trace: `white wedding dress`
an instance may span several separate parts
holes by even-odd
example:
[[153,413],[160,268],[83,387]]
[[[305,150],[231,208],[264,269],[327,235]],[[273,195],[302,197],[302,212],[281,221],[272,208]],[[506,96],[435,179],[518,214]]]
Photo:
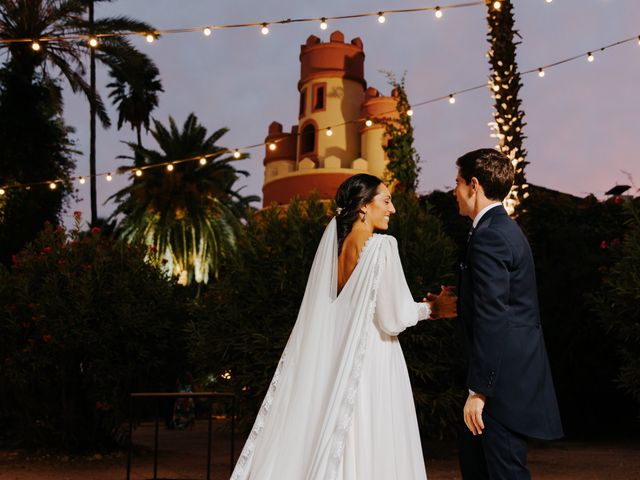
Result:
[[334,218],[327,226],[315,256],[298,317],[253,427],[230,480],[426,480],[426,474],[409,377],[397,334],[429,316],[428,305],[413,300],[404,276],[395,238],[375,233],[363,247],[358,263],[341,292],[337,296],[337,243],[336,222]]

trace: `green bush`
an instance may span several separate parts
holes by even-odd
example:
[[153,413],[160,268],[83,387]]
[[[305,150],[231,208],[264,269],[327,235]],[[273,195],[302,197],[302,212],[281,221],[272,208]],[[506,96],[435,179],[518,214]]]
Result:
[[130,391],[162,388],[176,379],[172,369],[184,346],[179,343],[180,321],[172,284],[156,269],[145,263],[142,248],[119,245],[95,228],[86,233],[47,226],[35,241],[14,257],[11,269],[0,268],[0,430],[3,443],[60,448],[68,450],[103,448],[113,445],[119,438],[127,406],[127,397]]
[[601,289],[594,297],[593,307],[603,326],[614,340],[619,358],[618,372],[616,379],[620,387],[632,396],[638,406],[640,406],[640,198],[627,203],[628,217],[626,224],[627,230],[621,242],[615,242],[612,249],[614,262],[611,268],[607,269]]
[[[239,394],[241,422],[245,427],[250,427],[268,386],[280,356],[296,319],[317,245],[330,218],[325,205],[317,200],[305,202],[294,201],[285,212],[274,208],[263,211],[249,219],[244,236],[238,242],[237,255],[223,266],[219,280],[191,308],[192,363],[201,366],[200,374],[209,378],[216,390],[227,389]],[[438,437],[451,425],[457,412],[456,394],[454,370],[461,357],[456,351],[456,340],[452,338],[453,322],[427,322],[401,335],[401,339],[412,378],[419,417],[425,434]],[[399,213],[392,218],[393,232],[398,238],[408,279],[416,298],[421,298],[428,289],[436,290],[441,282],[451,283],[451,246],[440,230],[439,222],[411,195],[396,200]],[[221,376],[230,371],[230,380]]]

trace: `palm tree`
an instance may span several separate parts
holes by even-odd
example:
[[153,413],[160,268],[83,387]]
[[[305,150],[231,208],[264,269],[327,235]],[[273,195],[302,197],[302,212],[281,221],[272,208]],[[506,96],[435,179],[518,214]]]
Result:
[[[208,282],[211,274],[217,275],[221,258],[234,251],[243,215],[250,202],[259,200],[254,196],[243,197],[235,186],[237,179],[249,173],[236,169],[232,164],[234,158],[225,154],[230,150],[215,144],[229,130],[222,127],[209,136],[205,127],[199,124],[197,117],[191,113],[180,130],[171,116],[168,128],[154,118],[151,134],[159,146],[160,151],[147,149],[132,142],[128,143],[134,155],[120,157],[133,160],[133,166],[121,167],[121,171],[143,170],[142,176],[131,175],[131,184],[110,197],[119,204],[112,218],[123,216],[120,225],[120,238],[127,242],[143,242],[149,245],[149,260],[161,266],[186,285],[194,281],[199,284]],[[176,163],[170,173],[163,165],[187,158],[196,160]],[[196,159],[206,155],[208,160],[204,166]]]
[[117,129],[121,128],[126,121],[135,130],[138,146],[142,148],[141,132],[142,126],[148,132],[150,124],[151,112],[158,106],[158,93],[163,91],[162,84],[159,78],[159,70],[152,61],[145,55],[134,53],[125,57],[110,71],[110,76],[114,79],[106,86],[111,89],[109,96],[117,107],[118,112]]
[[490,46],[488,57],[492,68],[491,81],[495,103],[494,121],[490,125],[499,142],[498,149],[510,158],[515,170],[515,179],[514,184],[504,203],[510,214],[514,216],[526,212],[526,200],[528,196],[525,169],[529,163],[526,159],[527,153],[523,145],[526,138],[523,131],[525,125],[524,112],[521,108],[521,99],[519,95],[522,83],[516,58],[516,48],[520,43],[515,37],[522,38],[515,26],[513,1],[509,0],[501,0],[499,9],[495,7],[495,1],[485,0],[488,9],[487,18],[489,29],[487,36]]
[[[0,43],[0,52],[7,51],[9,57],[8,66],[21,74],[25,82],[31,83],[38,74],[43,77],[62,76],[74,92],[82,92],[88,99],[92,112],[92,146],[95,136],[93,121],[93,111],[106,129],[111,125],[100,95],[93,92],[91,86],[85,79],[84,62],[89,52],[92,60],[95,59],[113,68],[125,57],[136,51],[126,37],[112,36],[101,37],[100,34],[135,31],[144,32],[153,32],[154,28],[146,23],[122,16],[105,18],[94,21],[92,13],[93,0],[0,0],[0,40],[9,40],[10,42]],[[98,218],[95,197],[95,157],[93,149],[90,154],[92,219]],[[89,33],[98,36],[100,44],[94,51],[85,38]],[[31,39],[38,42],[40,48],[37,52],[33,50],[30,42],[15,41],[21,39]],[[43,38],[52,38],[57,40],[39,41]],[[53,67],[54,73],[49,71],[49,67]]]

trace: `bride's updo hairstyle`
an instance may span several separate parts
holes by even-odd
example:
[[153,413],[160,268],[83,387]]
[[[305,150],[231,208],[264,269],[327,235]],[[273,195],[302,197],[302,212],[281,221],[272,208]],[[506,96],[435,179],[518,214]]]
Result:
[[350,177],[341,184],[337,191],[335,199],[336,205],[336,214],[338,245],[338,252],[341,252],[343,241],[350,232],[355,221],[359,220],[360,207],[371,202],[378,193],[378,188],[382,182],[378,177],[367,174],[357,174]]

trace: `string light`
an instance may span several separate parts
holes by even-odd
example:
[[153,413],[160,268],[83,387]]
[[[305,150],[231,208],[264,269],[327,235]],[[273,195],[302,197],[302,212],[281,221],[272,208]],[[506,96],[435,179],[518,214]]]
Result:
[[[464,89],[456,91],[448,95],[442,96],[419,102],[413,104],[414,107],[422,106],[448,99],[450,104],[454,104],[456,100],[454,96],[488,87],[486,81],[485,83]],[[524,75],[536,73],[540,76],[541,71],[564,64],[584,57],[584,53],[548,64],[543,67],[537,67],[533,69],[524,71],[520,74]],[[31,185],[45,184],[49,184],[50,188],[52,183],[59,182],[59,180],[54,181],[40,181],[29,184],[23,184],[12,186],[2,185],[2,190],[6,191],[10,188],[23,188],[28,191],[31,190]],[[604,51],[615,46],[618,46],[632,41],[640,43],[640,36],[633,36],[601,47],[598,51]],[[265,146],[265,142],[240,147],[244,150]],[[274,151],[277,147],[275,142],[269,142],[266,145],[269,150]],[[363,119],[357,119],[332,126],[335,127],[349,123],[361,122]],[[492,82],[489,82],[489,86],[495,91],[499,91],[500,87]],[[233,153],[233,157],[237,159],[240,158],[240,153],[237,147]],[[199,160],[200,157],[177,160],[180,162],[186,162],[194,160]],[[374,122],[370,119],[366,119],[365,124],[367,127],[372,126]],[[143,172],[139,169],[130,169],[134,171],[136,176],[141,176]],[[107,172],[106,177],[106,181],[112,181],[112,174]],[[80,184],[85,184],[85,177],[77,177]],[[592,52],[588,52],[588,57],[593,57]],[[99,173],[94,176],[102,176],[106,173]],[[383,112],[389,114],[395,112],[395,110],[387,112]],[[144,167],[147,168],[153,168],[154,166]],[[158,166],[165,165],[160,163]]]
[[539,77],[543,77],[545,76],[545,72],[543,68],[539,68],[538,71],[538,75]]
[[262,25],[261,32],[263,35],[267,35],[269,32],[268,24],[267,23],[263,23]]
[[546,0],[546,3],[552,3],[552,0]]
[[378,22],[382,24],[385,23],[386,19],[384,15],[384,12],[378,12]]
[[[144,31],[128,31],[106,32],[100,34],[100,37],[124,37],[134,35],[145,37],[150,44],[161,35],[165,35],[194,32],[203,33],[207,28],[211,30],[211,34],[216,29],[229,29],[262,27],[274,24],[283,25],[288,25],[296,23],[311,22],[316,22],[324,19],[325,24],[327,20],[348,20],[367,17],[393,14],[425,12],[434,10],[434,7],[420,7],[418,8],[396,9],[387,10],[383,12],[362,12],[353,14],[332,16],[325,16],[320,19],[316,18],[289,18],[282,20],[267,22],[256,22],[231,24],[211,25],[204,25],[193,27],[156,30],[152,32]],[[61,35],[45,39],[49,42],[71,41],[85,38],[87,42],[93,37],[86,34],[74,34],[67,36]],[[463,2],[446,6],[445,9],[456,8],[467,8],[485,5],[485,1],[480,0]],[[32,43],[33,39],[25,38],[13,39],[0,39],[0,44],[16,43],[17,42]],[[439,6],[438,9],[442,10]]]
[[330,137],[333,135],[333,131],[332,131],[331,127],[328,127],[326,131],[326,135]]
[[210,36],[212,33],[212,31],[210,27],[205,27],[203,30],[203,34],[206,36]]
[[6,192],[3,188],[0,188],[0,196],[3,196]]
[[57,186],[55,182],[51,182],[49,183],[49,187],[51,190],[55,190],[57,187]]
[[166,170],[170,172],[172,172],[174,169],[174,165],[171,163],[170,163],[166,165]]
[[638,36],[638,45],[640,45],[640,36]]
[[436,18],[442,18],[443,14],[443,13],[440,7],[438,5],[435,9],[435,13],[434,13]]
[[36,51],[40,51],[41,47],[41,45],[36,41],[34,41],[31,46],[32,50],[38,52]]
[[143,173],[141,169],[136,169],[135,172],[136,177],[141,177]]
[[203,166],[207,164],[207,160],[206,157],[201,157],[199,161],[200,165],[204,165]]
[[501,8],[501,2],[496,0],[493,4],[493,8],[496,10],[500,10]]
[[593,62],[594,61],[594,57],[592,53],[593,52],[588,52],[587,56],[587,60],[590,62]]
[[89,43],[88,41],[90,47],[95,48],[97,47],[99,43],[97,38],[95,37],[93,37],[89,39]]
[[412,109],[408,109],[406,113],[407,115],[411,117],[412,115],[413,117],[413,113],[414,113]]
[[326,30],[328,28],[328,24],[327,23],[326,18],[323,17],[321,20],[320,25],[320,29],[322,30]]

